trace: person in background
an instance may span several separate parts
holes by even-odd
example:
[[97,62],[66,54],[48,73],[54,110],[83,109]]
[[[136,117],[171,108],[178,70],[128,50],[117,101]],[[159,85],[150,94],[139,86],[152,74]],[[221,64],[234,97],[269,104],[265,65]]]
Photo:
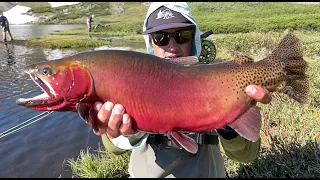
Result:
[[92,24],[94,15],[91,15],[87,16],[86,22],[89,34],[92,30]]
[[0,23],[2,30],[3,37],[3,41],[6,42],[7,40],[6,35],[7,31],[10,36],[11,41],[13,40],[10,30],[9,23],[8,19],[4,16],[2,12],[0,14]]
[[[251,162],[256,158],[260,148],[261,140],[254,142],[249,141],[238,135],[238,133],[228,126],[220,129],[202,133],[191,133],[188,135],[198,143],[199,148],[197,154],[192,154],[183,149],[178,148],[166,135],[158,134],[151,134],[139,131],[132,128],[132,119],[125,111],[124,107],[120,104],[114,104],[108,101],[103,104],[103,102],[95,102],[95,110],[97,115],[99,131],[93,131],[97,135],[101,135],[103,143],[107,150],[116,154],[121,154],[131,149],[131,153],[128,172],[132,178],[149,177],[175,177],[179,178],[184,177],[219,178],[225,176],[224,160],[221,153],[219,143],[220,142],[225,154],[232,159],[241,162]],[[192,15],[188,4],[184,2],[170,2],[166,3],[158,2],[150,4],[143,26],[143,32],[148,54],[154,55],[168,60],[169,61],[173,58],[189,56],[199,56],[201,51],[201,44],[199,27]],[[255,85],[251,85],[246,88],[247,95],[258,101],[264,103],[269,103],[271,100],[271,94],[265,89]]]

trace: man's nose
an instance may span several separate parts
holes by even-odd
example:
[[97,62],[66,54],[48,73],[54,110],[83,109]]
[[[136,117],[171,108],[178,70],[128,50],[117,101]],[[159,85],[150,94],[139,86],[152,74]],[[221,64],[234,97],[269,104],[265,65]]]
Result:
[[174,52],[177,51],[178,47],[179,49],[179,45],[178,45],[173,37],[170,37],[169,43],[168,46],[168,50],[169,48],[170,52]]

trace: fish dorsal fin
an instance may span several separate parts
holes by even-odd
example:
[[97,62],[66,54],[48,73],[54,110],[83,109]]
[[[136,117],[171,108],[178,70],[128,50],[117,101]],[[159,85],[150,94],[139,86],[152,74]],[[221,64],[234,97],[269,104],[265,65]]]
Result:
[[241,136],[250,141],[254,142],[258,140],[260,136],[261,119],[260,108],[256,106],[254,106],[250,108],[242,115],[235,121],[229,125],[232,129],[233,129]]
[[187,56],[185,57],[173,58],[169,60],[169,61],[173,63],[182,65],[187,66],[194,65],[198,63],[199,63],[199,59],[195,56]]
[[178,146],[182,147],[189,152],[194,154],[197,153],[198,149],[198,146],[196,142],[191,138],[185,134],[182,133],[178,131],[169,131],[168,134],[174,143]]
[[238,55],[233,61],[234,63],[241,64],[251,63],[254,62],[254,59],[251,57],[247,55]]
[[95,122],[95,117],[93,113],[93,105],[89,103],[77,103],[77,108],[79,116],[89,125],[96,131],[98,131],[98,128],[96,124],[95,125],[96,120]]

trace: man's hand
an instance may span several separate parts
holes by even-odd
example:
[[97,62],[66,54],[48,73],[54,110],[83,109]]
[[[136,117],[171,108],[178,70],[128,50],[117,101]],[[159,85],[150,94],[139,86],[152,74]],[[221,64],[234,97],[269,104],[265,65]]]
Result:
[[99,130],[100,131],[96,132],[94,131],[95,134],[100,136],[105,133],[106,133],[109,138],[115,138],[121,135],[129,135],[134,134],[137,132],[136,131],[132,129],[132,123],[131,118],[127,113],[126,115],[124,107],[120,104],[116,104],[115,106],[112,102],[107,102],[103,104],[100,102],[96,102],[94,105],[95,111],[97,112],[97,116],[98,122],[96,122]]
[[247,86],[245,90],[248,96],[249,96],[255,100],[264,104],[267,104],[271,102],[272,98],[272,97],[268,90],[257,85],[250,85],[248,86]]

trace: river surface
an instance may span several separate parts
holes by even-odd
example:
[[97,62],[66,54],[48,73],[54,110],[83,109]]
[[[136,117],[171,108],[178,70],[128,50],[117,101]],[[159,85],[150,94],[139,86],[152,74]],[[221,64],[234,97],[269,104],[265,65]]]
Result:
[[[0,35],[1,39],[0,46],[0,134],[11,128],[21,123],[35,120],[39,120],[30,125],[20,129],[10,134],[0,138],[0,178],[8,177],[11,178],[17,177],[32,178],[40,178],[72,177],[72,173],[70,168],[65,161],[72,158],[76,159],[79,155],[81,150],[87,151],[88,147],[93,154],[101,143],[101,139],[92,132],[92,128],[83,122],[78,114],[73,112],[54,112],[49,115],[44,112],[34,110],[16,105],[15,100],[22,97],[26,98],[41,94],[42,90],[32,81],[28,75],[23,72],[23,68],[27,65],[43,61],[59,58],[77,53],[75,50],[66,50],[38,48],[27,47],[8,42],[6,44],[2,42],[2,35]],[[81,27],[85,28],[85,25],[13,25],[10,27],[13,39],[29,39],[33,37],[49,35],[49,33],[58,30],[62,30]],[[144,43],[132,43],[119,40],[117,46],[112,48],[131,49],[130,45],[140,48],[144,48]],[[108,47],[100,47],[92,50],[110,48]],[[41,119],[37,118],[39,116],[46,116]],[[118,47],[120,42],[122,42],[121,47]]]

